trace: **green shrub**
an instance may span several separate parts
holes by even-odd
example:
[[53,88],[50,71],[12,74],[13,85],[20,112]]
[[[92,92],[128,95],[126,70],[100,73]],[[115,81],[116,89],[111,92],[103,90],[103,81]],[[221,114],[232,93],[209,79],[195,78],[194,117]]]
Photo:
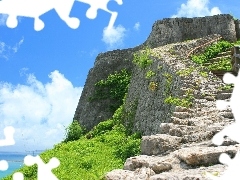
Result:
[[83,134],[84,133],[83,128],[82,128],[77,120],[74,120],[66,129],[66,136],[64,141],[63,142],[75,141],[76,140],[80,139],[80,138]]
[[131,78],[131,74],[125,69],[124,69],[119,72],[115,72],[114,74],[110,74],[105,80],[101,80],[95,84],[95,89],[96,89],[93,96],[88,99],[91,101],[98,100],[109,99],[114,100],[115,103],[108,106],[109,110],[113,113],[123,102],[122,99],[123,101],[124,96],[128,89],[128,86],[130,82]]
[[206,49],[203,54],[197,55],[193,55],[192,58],[193,61],[198,64],[202,64],[206,63],[211,59],[215,57],[220,53],[227,50],[228,49],[232,47],[233,47],[234,44],[227,41],[219,41],[219,42],[208,47]]
[[111,119],[109,120],[108,120],[101,122],[96,126],[93,129],[93,130],[86,134],[86,136],[88,139],[91,138],[98,136],[112,130],[114,125],[114,121]]
[[141,139],[140,139],[141,137],[139,133],[136,133],[131,136],[127,137],[125,141],[122,141],[122,143],[115,151],[115,153],[116,157],[121,159],[123,163],[124,162],[125,162],[127,158],[140,154],[141,150],[140,147]]
[[146,73],[146,78],[148,79],[156,75],[156,73],[154,71],[150,70]]
[[144,48],[146,49],[137,53],[134,53],[134,57],[133,62],[134,63],[140,67],[140,68],[144,69],[150,65],[151,65],[153,61],[150,58],[151,53],[152,55],[150,48]]

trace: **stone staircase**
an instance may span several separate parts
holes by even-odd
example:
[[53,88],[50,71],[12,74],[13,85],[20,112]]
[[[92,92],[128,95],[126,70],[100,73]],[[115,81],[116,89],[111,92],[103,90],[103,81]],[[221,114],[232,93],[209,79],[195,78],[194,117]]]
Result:
[[[214,135],[223,129],[234,121],[233,115],[230,108],[221,111],[216,108],[216,100],[230,100],[233,89],[225,90],[218,90],[219,86],[222,82],[217,76],[221,78],[224,73],[220,74],[209,72],[207,80],[198,76],[192,77],[184,77],[183,82],[189,85],[187,87],[195,87],[193,80],[200,79],[200,87],[194,90],[194,100],[193,105],[189,108],[176,106],[169,123],[161,123],[158,134],[147,136],[143,136],[141,142],[141,155],[128,158],[124,164],[124,168],[111,171],[105,175],[105,180],[209,180],[206,176],[206,172],[218,176],[222,175],[227,168],[227,166],[219,162],[219,157],[221,153],[226,153],[233,157],[240,148],[240,145],[226,136],[221,146],[217,146],[211,142]],[[216,61],[224,57],[228,58],[231,51],[225,51],[216,58],[209,61]],[[192,65],[188,63],[187,67],[191,67]],[[198,47],[193,49],[198,51]]]
[[[177,106],[173,115],[171,123],[162,123],[159,134],[148,136],[143,136],[141,143],[141,155],[129,158],[125,162],[123,170],[114,170],[108,173],[105,177],[108,180],[184,180],[190,179],[195,180],[205,180],[209,179],[205,175],[206,171],[214,175],[219,176],[227,169],[227,166],[220,163],[218,159],[221,153],[228,153],[232,158],[240,147],[238,143],[226,138],[221,146],[214,145],[211,141],[212,137],[218,132],[222,130],[226,125],[230,124],[234,121],[232,113],[230,109],[219,111],[216,107],[216,100],[227,100],[231,97],[232,89],[228,90],[223,90],[212,95],[210,89],[209,92],[205,92],[205,96],[196,94],[195,105],[190,108],[181,107]],[[209,98],[208,94],[211,94]]]

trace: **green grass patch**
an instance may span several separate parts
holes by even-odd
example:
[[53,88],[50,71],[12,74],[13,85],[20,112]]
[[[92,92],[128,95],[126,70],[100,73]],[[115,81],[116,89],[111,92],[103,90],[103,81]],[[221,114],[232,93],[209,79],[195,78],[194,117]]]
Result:
[[[108,120],[97,125],[91,133],[94,135],[92,138],[87,138],[86,136],[82,136],[79,140],[60,143],[55,145],[53,149],[46,151],[40,155],[40,156],[46,164],[53,157],[57,157],[60,161],[60,166],[55,169],[53,169],[53,173],[60,179],[67,180],[71,180],[75,179],[80,180],[98,180],[103,178],[106,173],[114,169],[122,168],[126,158],[136,155],[140,154],[140,140],[141,136],[138,134],[127,135],[126,130],[124,126],[120,124],[116,124],[114,120]],[[37,165],[29,167],[25,166],[14,172],[21,172],[24,174],[25,180],[33,180],[37,179]],[[3,178],[3,180],[12,180],[12,176],[7,176],[9,177]]]

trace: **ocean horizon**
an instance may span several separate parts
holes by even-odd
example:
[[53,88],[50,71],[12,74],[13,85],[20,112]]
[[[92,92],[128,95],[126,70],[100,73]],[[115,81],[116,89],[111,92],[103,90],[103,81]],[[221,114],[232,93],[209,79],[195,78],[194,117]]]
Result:
[[11,174],[16,170],[22,168],[20,167],[24,166],[24,157],[28,155],[32,155],[35,156],[41,153],[42,152],[27,153],[29,152],[0,152],[0,160],[6,160],[8,163],[9,168],[5,171],[0,171],[0,179],[1,179]]

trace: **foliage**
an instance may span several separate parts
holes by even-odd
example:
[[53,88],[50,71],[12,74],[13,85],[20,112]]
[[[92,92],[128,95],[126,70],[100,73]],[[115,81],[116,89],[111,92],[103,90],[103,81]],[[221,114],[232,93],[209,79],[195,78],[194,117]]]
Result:
[[145,48],[145,50],[133,54],[134,58],[133,59],[133,63],[134,63],[140,67],[140,68],[144,69],[150,65],[151,65],[153,61],[150,58],[151,52],[150,48]]
[[128,158],[134,155],[140,154],[141,148],[140,150],[140,145],[141,137],[139,133],[136,133],[126,138],[126,141],[122,143],[119,147],[115,152],[116,157],[120,158],[120,160],[121,158],[123,163],[127,158]]
[[151,70],[149,70],[148,72],[147,70],[146,77],[148,79],[156,75],[156,73]]
[[75,141],[76,140],[81,139],[79,138],[83,135],[84,131],[83,128],[82,128],[77,120],[74,120],[66,129],[66,133],[65,137],[66,136],[64,141],[63,142]]
[[168,73],[164,73],[162,74],[166,79],[166,88],[165,86],[166,89],[164,93],[165,96],[168,96],[171,92],[170,93],[171,87],[171,86],[173,79],[172,75]]
[[96,126],[91,130],[93,131],[88,132],[86,135],[87,138],[89,139],[100,135],[110,131],[112,130],[114,125],[114,121],[110,119],[110,120],[105,121],[101,122]]
[[188,67],[190,68],[183,69],[176,72],[177,75],[182,76],[188,76],[196,69],[193,67]]
[[214,62],[209,65],[208,64],[208,69],[211,70],[223,70],[228,71],[232,69],[231,61],[230,59],[222,58],[224,59],[220,59],[219,61]]
[[115,101],[115,104],[111,104],[109,107],[110,111],[113,112],[123,103],[122,100],[126,92],[127,92],[129,83],[130,83],[131,75],[126,69],[124,69],[119,72],[114,71],[116,72],[114,74],[110,74],[105,80],[101,80],[95,84],[95,88],[96,88],[95,92],[93,96],[89,98],[90,101],[107,99],[110,98],[110,99]]
[[201,76],[206,78],[207,76],[208,78],[208,73],[203,71],[201,71],[200,74]]
[[192,56],[192,60],[198,64],[203,64],[208,62],[209,60],[210,59],[215,57],[221,52],[225,51],[233,46],[233,43],[231,43],[227,41],[219,41],[219,42],[208,47],[206,49],[203,54],[198,55],[194,55]]
[[[60,143],[54,146],[54,148],[46,151],[40,155],[40,156],[46,164],[53,157],[57,157],[60,161],[60,166],[52,170],[55,175],[60,179],[69,180],[75,179],[84,180],[98,180],[103,178],[106,173],[114,169],[118,169],[123,168],[123,163],[128,157],[138,155],[140,154],[140,143],[141,137],[136,134],[129,136],[126,134],[126,130],[124,126],[119,124],[117,125],[113,125],[113,120],[108,120],[96,127],[93,131],[94,137],[88,140],[84,135],[78,140],[65,143]],[[26,180],[37,180],[37,166],[35,165],[29,167],[25,166],[14,172],[22,172],[24,175]],[[2,180],[10,180],[13,178],[11,176],[7,177]]]
[[226,90],[233,89],[234,88],[234,84],[225,84],[224,86],[220,86],[219,89],[220,90]]
[[164,101],[164,102],[169,104],[173,104],[177,106],[187,107],[191,107],[192,105],[192,100],[194,99],[193,94],[193,90],[191,89],[189,89],[185,91],[185,95],[184,95],[185,97],[183,98],[175,97],[171,95],[167,97]]

